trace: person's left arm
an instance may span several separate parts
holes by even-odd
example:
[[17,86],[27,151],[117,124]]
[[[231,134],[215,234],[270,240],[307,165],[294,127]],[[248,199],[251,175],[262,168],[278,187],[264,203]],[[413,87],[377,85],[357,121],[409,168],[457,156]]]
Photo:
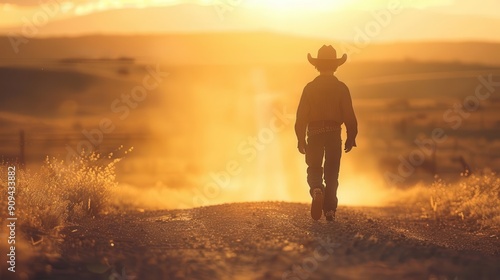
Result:
[[310,104],[308,98],[307,89],[307,85],[303,91],[299,104],[297,111],[295,127],[295,132],[297,137],[298,143],[298,149],[300,153],[305,154],[306,144],[306,132],[308,121],[310,109]]
[[342,102],[341,106],[342,110],[342,116],[347,132],[347,138],[345,144],[345,153],[349,152],[352,148],[357,146],[356,143],[356,137],[358,133],[358,128],[357,119],[353,108],[351,95],[349,90],[347,86],[342,83]]

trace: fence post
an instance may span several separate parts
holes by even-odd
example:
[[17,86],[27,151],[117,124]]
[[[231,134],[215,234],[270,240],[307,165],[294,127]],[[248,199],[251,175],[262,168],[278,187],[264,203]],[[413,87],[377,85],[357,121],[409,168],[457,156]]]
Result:
[[19,157],[19,161],[20,169],[24,169],[26,164],[25,163],[25,134],[24,130],[20,130],[19,139],[20,153]]

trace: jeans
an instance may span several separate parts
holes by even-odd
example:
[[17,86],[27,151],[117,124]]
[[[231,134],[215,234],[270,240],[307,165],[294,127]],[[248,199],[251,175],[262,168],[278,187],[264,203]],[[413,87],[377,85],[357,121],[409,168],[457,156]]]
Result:
[[[306,162],[308,166],[307,171],[307,179],[310,189],[311,196],[314,188],[321,188],[324,192],[324,202],[323,210],[326,212],[332,210],[336,210],[338,203],[337,195],[339,171],[340,167],[340,161],[342,153],[342,148],[341,134],[340,129],[337,131],[331,131],[308,136],[306,150]],[[323,184],[323,178],[326,185],[326,189]],[[323,166],[323,158],[324,160],[324,169]]]

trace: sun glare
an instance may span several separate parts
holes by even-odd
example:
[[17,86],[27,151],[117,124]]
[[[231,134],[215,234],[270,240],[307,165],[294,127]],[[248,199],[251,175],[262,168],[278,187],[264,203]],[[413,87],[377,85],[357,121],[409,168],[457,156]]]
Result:
[[272,1],[260,0],[253,0],[244,4],[249,7],[267,9],[281,11],[296,11],[298,12],[306,10],[315,10],[320,11],[337,9],[342,8],[348,5],[349,1],[344,0],[330,1],[325,1],[321,0],[315,1],[293,0],[276,0]]

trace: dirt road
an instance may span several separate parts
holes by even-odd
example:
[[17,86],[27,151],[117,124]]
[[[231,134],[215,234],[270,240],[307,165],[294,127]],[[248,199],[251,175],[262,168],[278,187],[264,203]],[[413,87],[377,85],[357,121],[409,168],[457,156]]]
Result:
[[314,221],[309,217],[309,205],[294,203],[263,202],[230,204],[186,210],[176,210],[110,215],[92,220],[84,226],[66,229],[61,260],[51,263],[50,268],[39,274],[40,279],[133,279],[143,280],[160,279],[382,279],[500,279],[500,237],[493,232],[471,232],[420,218],[418,213],[398,208],[367,208],[339,207],[336,222]]

